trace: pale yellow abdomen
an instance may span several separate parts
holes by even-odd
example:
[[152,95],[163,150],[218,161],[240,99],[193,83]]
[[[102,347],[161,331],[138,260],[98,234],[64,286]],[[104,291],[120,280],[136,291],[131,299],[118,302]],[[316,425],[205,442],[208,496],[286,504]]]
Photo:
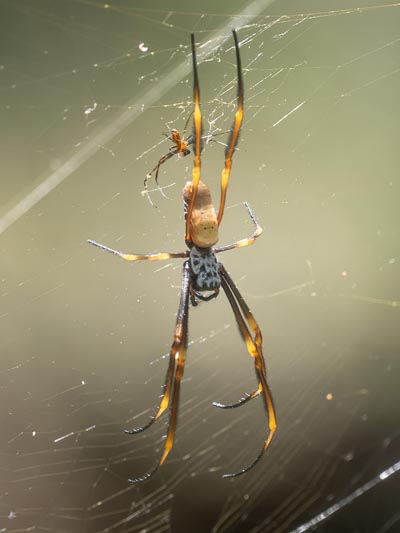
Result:
[[[207,185],[200,179],[194,204],[192,210],[190,222],[190,236],[194,245],[201,248],[208,248],[214,246],[218,240],[218,225],[216,213],[212,204],[211,195]],[[192,182],[187,182],[183,190],[184,200],[187,209],[189,206],[192,194]]]

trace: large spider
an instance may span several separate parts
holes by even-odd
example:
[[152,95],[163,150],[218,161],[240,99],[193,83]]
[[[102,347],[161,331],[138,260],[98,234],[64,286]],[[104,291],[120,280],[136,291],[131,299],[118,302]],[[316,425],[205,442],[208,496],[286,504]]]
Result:
[[233,35],[236,53],[238,90],[237,97],[237,109],[225,154],[225,164],[222,172],[220,205],[217,216],[211,201],[210,191],[205,183],[200,179],[202,124],[202,120],[194,35],[191,35],[191,41],[194,77],[194,144],[194,165],[192,173],[192,181],[186,183],[183,193],[186,228],[185,240],[188,250],[175,253],[163,252],[141,255],[123,253],[91,240],[89,243],[118,256],[127,261],[147,260],[152,261],[165,260],[173,258],[187,258],[183,265],[182,285],[173,342],[169,356],[169,362],[161,400],[157,410],[146,425],[125,432],[135,434],[148,429],[169,408],[169,417],[167,433],[161,458],[155,468],[142,476],[128,480],[133,484],[150,478],[165,461],[173,446],[177,424],[180,388],[185,364],[188,340],[189,299],[193,307],[200,301],[208,301],[218,296],[221,286],[226,295],[234,314],[240,334],[246,345],[249,355],[254,357],[258,386],[251,394],[247,394],[236,403],[226,404],[214,402],[215,406],[222,408],[236,408],[261,394],[268,415],[269,429],[262,448],[260,452],[251,464],[234,473],[224,475],[223,477],[235,477],[245,473],[256,465],[271,442],[276,429],[276,417],[271,393],[267,381],[266,368],[262,350],[262,335],[256,320],[224,266],[217,261],[216,254],[229,250],[250,245],[260,236],[263,230],[255,218],[249,205],[244,203],[255,228],[251,235],[234,243],[223,246],[215,246],[218,240],[218,229],[223,216],[233,154],[236,147],[242,123],[244,95],[239,47],[236,33],[233,29]]

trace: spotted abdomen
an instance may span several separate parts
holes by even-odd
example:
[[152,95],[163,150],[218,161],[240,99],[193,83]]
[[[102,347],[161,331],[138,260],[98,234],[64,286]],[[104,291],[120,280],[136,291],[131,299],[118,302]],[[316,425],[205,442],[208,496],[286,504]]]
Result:
[[194,246],[190,251],[190,265],[195,281],[196,289],[200,291],[204,291],[218,289],[221,283],[218,271],[218,263],[215,255],[212,249],[200,249]]

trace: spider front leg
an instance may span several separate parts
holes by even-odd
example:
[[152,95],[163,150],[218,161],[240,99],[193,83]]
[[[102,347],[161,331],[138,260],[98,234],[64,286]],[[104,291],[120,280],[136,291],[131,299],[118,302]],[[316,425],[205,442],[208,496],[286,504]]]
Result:
[[113,249],[107,246],[90,239],[86,241],[92,245],[97,247],[103,250],[118,256],[126,261],[134,261],[147,260],[154,261],[165,260],[173,258],[185,258],[189,256],[189,251],[181,252],[162,252],[147,254],[142,254],[142,255],[126,253]]
[[157,420],[166,409],[170,409],[167,434],[162,455],[157,465],[149,472],[137,478],[132,478],[128,480],[131,483],[138,483],[146,480],[153,476],[164,462],[173,447],[177,423],[179,403],[180,386],[183,375],[186,357],[188,338],[188,318],[189,306],[190,284],[191,276],[189,263],[185,262],[183,268],[182,287],[173,342],[171,348],[169,358],[169,365],[163,393],[160,405],[155,415],[145,427],[134,430],[127,433],[136,433],[145,429]]
[[247,246],[252,245],[255,241],[262,233],[263,229],[258,222],[248,202],[244,202],[244,205],[251,220],[254,226],[254,230],[250,236],[227,245],[213,248],[215,253],[221,253],[229,250]]

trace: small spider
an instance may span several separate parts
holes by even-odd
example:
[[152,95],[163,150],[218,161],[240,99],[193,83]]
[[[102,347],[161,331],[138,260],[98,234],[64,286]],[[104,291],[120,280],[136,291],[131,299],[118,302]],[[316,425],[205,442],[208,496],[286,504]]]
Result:
[[[190,149],[188,147],[195,142],[193,134],[186,137],[187,126],[193,114],[193,110],[188,116],[181,134],[178,130],[174,128],[168,133],[162,133],[169,140],[174,143],[166,154],[160,158],[156,166],[149,172],[147,174],[144,180],[144,192],[147,196],[151,205],[155,206],[148,193],[148,181],[155,173],[155,182],[162,195],[165,196],[161,188],[159,188],[158,176],[160,167],[168,160],[176,155],[180,157],[185,157],[191,153]],[[202,136],[200,140],[208,142],[218,142],[214,138],[228,132],[219,132]]]
[[155,172],[155,181],[158,186],[158,177],[160,166],[175,155],[180,155],[178,156],[185,157],[191,153],[187,147],[195,142],[192,135],[185,139],[186,130],[190,119],[193,114],[193,111],[188,117],[184,126],[182,136],[177,129],[172,129],[170,133],[163,133],[164,136],[172,142],[175,143],[169,149],[168,153],[161,157],[156,165],[146,176],[144,183],[145,190],[147,190],[147,182]]
[[176,258],[184,258],[181,291],[173,342],[170,351],[168,368],[159,406],[146,425],[125,432],[131,434],[135,434],[144,431],[157,421],[165,411],[169,409],[169,416],[167,434],[159,462],[150,472],[128,481],[135,483],[149,479],[165,461],[173,446],[177,424],[180,388],[185,364],[188,340],[189,301],[195,307],[199,301],[208,301],[218,296],[221,286],[226,295],[235,317],[240,334],[246,345],[249,355],[253,357],[258,381],[258,388],[235,403],[225,404],[214,402],[215,406],[222,408],[235,408],[262,394],[268,417],[269,429],[262,448],[253,462],[235,473],[226,474],[222,477],[234,477],[244,474],[256,465],[269,445],[276,430],[276,417],[271,393],[267,382],[266,367],[262,350],[262,333],[253,315],[223,264],[217,261],[216,254],[229,250],[250,245],[260,236],[263,230],[255,218],[249,205],[245,202],[245,206],[254,226],[254,232],[248,237],[224,246],[215,246],[218,240],[218,229],[224,213],[225,202],[233,155],[238,140],[243,118],[243,105],[244,95],[239,47],[236,33],[233,29],[237,66],[237,80],[238,86],[237,109],[225,154],[225,164],[222,173],[220,207],[217,215],[213,206],[209,189],[200,178],[201,154],[202,120],[194,35],[191,35],[191,39],[194,79],[194,132],[193,136],[194,152],[194,165],[192,173],[192,181],[186,183],[183,193],[186,228],[185,241],[188,249],[182,252],[163,252],[141,255],[123,253],[91,240],[87,241],[91,244],[116,255],[127,261],[149,260],[154,261]]

